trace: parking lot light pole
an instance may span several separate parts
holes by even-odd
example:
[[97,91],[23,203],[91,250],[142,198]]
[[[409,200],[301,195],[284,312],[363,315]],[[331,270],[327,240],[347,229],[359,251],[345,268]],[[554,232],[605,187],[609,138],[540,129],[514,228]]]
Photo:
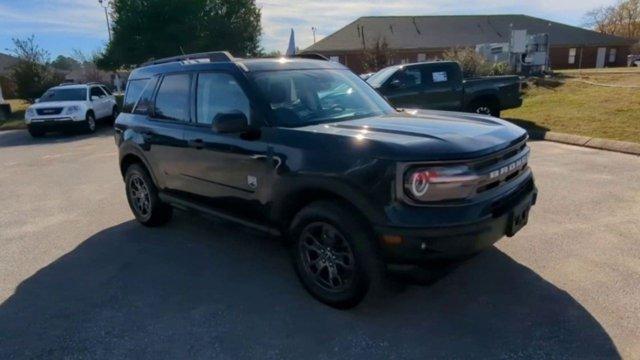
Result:
[[109,0],[98,0],[99,4],[104,8],[106,23],[107,23],[107,27],[109,39],[109,42],[113,41],[112,40],[111,29],[108,14]]

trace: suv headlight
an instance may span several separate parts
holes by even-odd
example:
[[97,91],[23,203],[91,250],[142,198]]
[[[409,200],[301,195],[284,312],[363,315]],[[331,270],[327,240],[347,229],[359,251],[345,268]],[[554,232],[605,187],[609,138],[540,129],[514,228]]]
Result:
[[80,111],[80,107],[76,105],[72,105],[74,106],[70,106],[65,109],[65,114],[72,114],[76,113]]
[[36,110],[30,107],[26,109],[26,117],[30,118],[36,116]]
[[403,185],[405,194],[412,200],[418,202],[432,202],[436,201],[464,199],[470,196],[476,187],[479,177],[470,170],[467,166],[439,166],[434,167],[416,167],[408,169],[404,175]]

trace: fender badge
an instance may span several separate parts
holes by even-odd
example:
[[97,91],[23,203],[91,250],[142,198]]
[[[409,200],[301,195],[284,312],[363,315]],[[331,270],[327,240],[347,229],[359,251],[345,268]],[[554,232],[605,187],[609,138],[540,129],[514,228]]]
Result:
[[247,178],[247,183],[249,187],[253,189],[257,188],[258,184],[257,178],[254,176],[248,175]]

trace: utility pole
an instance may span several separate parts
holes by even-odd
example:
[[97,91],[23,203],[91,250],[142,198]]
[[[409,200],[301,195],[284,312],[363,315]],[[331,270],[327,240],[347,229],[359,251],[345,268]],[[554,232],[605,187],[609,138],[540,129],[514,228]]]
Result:
[[99,4],[103,7],[105,13],[105,17],[107,25],[108,34],[109,38],[109,42],[113,41],[112,40],[111,28],[108,15],[109,1],[110,0],[98,0]]
[[312,32],[313,36],[313,42],[315,45],[316,41],[316,34],[317,28],[315,27],[311,27]]

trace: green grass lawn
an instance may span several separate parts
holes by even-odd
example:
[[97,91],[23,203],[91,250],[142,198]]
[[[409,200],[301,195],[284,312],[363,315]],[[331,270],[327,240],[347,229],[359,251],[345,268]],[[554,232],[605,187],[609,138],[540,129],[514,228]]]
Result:
[[13,99],[11,100],[7,100],[11,107],[12,113],[9,119],[5,120],[0,120],[0,130],[15,129],[22,128],[26,128],[24,121],[24,115],[25,111],[29,104],[25,101],[17,99]]
[[[503,112],[502,117],[527,128],[634,142],[640,143],[640,68],[623,68],[621,69],[610,69],[560,72],[558,80],[540,82],[536,85],[532,85],[526,90],[523,107]],[[592,85],[584,82],[618,86],[623,87],[611,87]]]

